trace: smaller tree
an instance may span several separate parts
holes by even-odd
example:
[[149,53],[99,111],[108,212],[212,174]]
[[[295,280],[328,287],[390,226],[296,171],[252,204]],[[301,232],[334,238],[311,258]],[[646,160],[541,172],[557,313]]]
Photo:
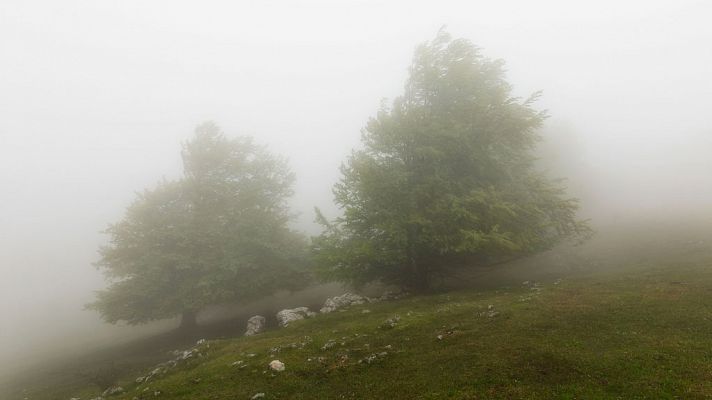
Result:
[[255,145],[250,138],[227,139],[212,122],[198,126],[194,138],[185,143],[182,154],[184,172],[182,180],[161,182],[155,189],[143,191],[128,209],[123,220],[109,227],[110,243],[100,249],[101,258],[96,265],[114,282],[106,289],[98,292],[97,300],[88,307],[98,310],[108,322],[124,321],[133,324],[181,315],[183,328],[194,327],[197,312],[211,304],[248,301],[269,295],[280,289],[297,289],[306,283],[305,265],[306,243],[302,236],[290,230],[287,225],[291,217],[286,202],[292,191],[291,187],[294,177],[283,160],[270,155],[265,148]]
[[384,107],[367,124],[362,133],[363,148],[354,152],[342,168],[343,177],[334,189],[336,203],[342,208],[344,215],[331,223],[317,213],[325,231],[313,241],[317,265],[324,277],[357,284],[378,280],[420,291],[429,290],[434,277],[446,275],[454,267],[481,266],[542,251],[565,239],[585,237],[589,232],[588,225],[576,219],[577,201],[566,196],[564,188],[537,171],[534,166],[533,149],[539,138],[537,131],[546,115],[532,108],[536,95],[523,101],[512,96],[500,61],[486,60],[468,40],[454,40],[442,30],[434,40],[419,47],[414,56],[404,94],[394,100],[391,107]]

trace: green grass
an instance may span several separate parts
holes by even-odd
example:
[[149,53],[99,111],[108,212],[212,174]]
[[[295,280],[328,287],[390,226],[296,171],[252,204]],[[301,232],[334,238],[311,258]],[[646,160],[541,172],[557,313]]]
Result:
[[[481,291],[461,291],[365,305],[303,321],[258,336],[209,342],[202,358],[186,361],[160,378],[142,385],[133,382],[135,375],[121,382],[126,392],[111,399],[248,399],[257,393],[265,393],[265,399],[695,399],[712,398],[712,265],[701,263],[696,265],[634,268],[621,273],[589,276],[543,285],[539,295],[526,287]],[[284,372],[270,372],[266,365],[275,358],[287,364]],[[87,400],[98,389],[89,387],[75,392]],[[383,327],[384,321],[397,315],[401,320],[391,329]],[[488,304],[500,313],[493,317],[486,316]],[[240,359],[247,365],[243,369],[231,365]],[[363,361],[376,354],[370,363]],[[324,348],[331,340],[335,345]]]

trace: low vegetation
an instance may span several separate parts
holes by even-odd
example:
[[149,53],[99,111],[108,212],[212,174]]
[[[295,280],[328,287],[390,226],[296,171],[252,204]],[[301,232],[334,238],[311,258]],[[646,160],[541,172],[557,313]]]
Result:
[[[145,383],[135,383],[136,376],[128,376],[119,383],[126,391],[110,399],[249,399],[264,392],[264,399],[352,399],[377,398],[402,399],[517,399],[609,399],[614,398],[699,399],[712,397],[712,320],[708,311],[712,308],[712,257],[688,257],[664,265],[638,260],[623,271],[586,274],[570,279],[523,283],[489,290],[468,290],[354,306],[346,310],[292,323],[289,327],[254,336],[210,341],[199,346],[201,357],[191,357]],[[85,387],[74,395],[86,399],[99,394],[99,388]],[[268,366],[272,360],[280,360],[286,367],[282,373],[270,370]]]

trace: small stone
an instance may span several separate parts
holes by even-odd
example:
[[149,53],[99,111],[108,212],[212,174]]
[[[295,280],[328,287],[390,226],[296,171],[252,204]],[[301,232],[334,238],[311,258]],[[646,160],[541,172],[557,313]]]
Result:
[[255,400],[264,398],[265,397],[265,393],[257,393],[251,397],[251,400]]
[[400,316],[396,315],[395,316],[386,320],[380,327],[383,329],[390,329],[395,328],[395,327],[400,320]]
[[274,360],[269,363],[269,368],[272,370],[279,372],[281,372],[285,370],[285,364],[282,362],[278,360]]
[[102,394],[102,396],[107,397],[105,396],[110,396],[124,392],[124,389],[120,386],[114,386],[116,387],[111,387],[106,389]]

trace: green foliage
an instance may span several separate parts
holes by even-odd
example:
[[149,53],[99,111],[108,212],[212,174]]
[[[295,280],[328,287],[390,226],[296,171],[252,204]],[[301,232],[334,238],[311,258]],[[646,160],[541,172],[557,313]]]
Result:
[[123,220],[109,227],[110,243],[100,250],[101,258],[97,264],[113,282],[108,289],[98,292],[97,300],[89,306],[100,311],[108,322],[124,321],[138,323],[183,313],[189,316],[208,305],[225,302],[246,301],[271,294],[280,289],[296,289],[305,283],[305,244],[304,238],[287,228],[290,215],[285,201],[292,193],[291,186],[294,178],[284,161],[269,154],[265,148],[255,145],[249,138],[227,139],[213,123],[207,123],[198,127],[194,138],[185,144],[183,151],[184,177],[176,181],[164,181],[152,190],[143,191],[127,210]]
[[343,209],[344,215],[331,223],[318,213],[318,219],[325,227],[325,232],[313,241],[319,270],[327,278],[358,284],[379,280],[419,290],[428,290],[434,276],[445,274],[450,267],[488,264],[545,250],[564,239],[585,236],[589,233],[588,225],[576,219],[577,201],[565,197],[564,188],[535,171],[532,152],[539,138],[536,132],[546,115],[531,107],[538,94],[523,101],[511,96],[511,88],[504,78],[502,61],[485,59],[468,40],[453,40],[442,30],[433,41],[422,45],[416,51],[404,93],[367,123],[362,135],[363,149],[354,152],[342,169],[343,177],[334,190],[336,203]]

